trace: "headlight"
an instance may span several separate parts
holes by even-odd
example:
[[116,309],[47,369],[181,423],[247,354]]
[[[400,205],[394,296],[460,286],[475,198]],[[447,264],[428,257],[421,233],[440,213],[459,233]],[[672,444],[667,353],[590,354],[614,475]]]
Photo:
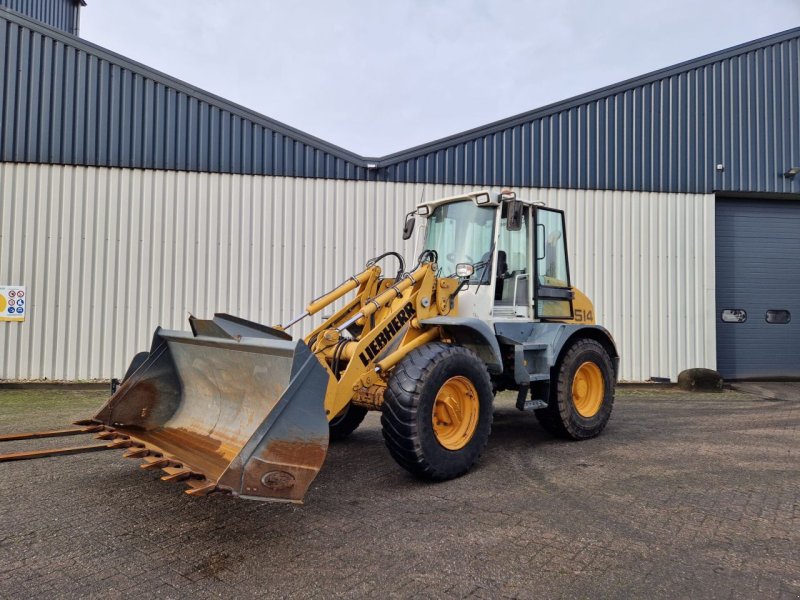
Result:
[[456,276],[463,278],[467,278],[472,276],[474,272],[474,268],[472,264],[468,263],[458,263],[456,266]]

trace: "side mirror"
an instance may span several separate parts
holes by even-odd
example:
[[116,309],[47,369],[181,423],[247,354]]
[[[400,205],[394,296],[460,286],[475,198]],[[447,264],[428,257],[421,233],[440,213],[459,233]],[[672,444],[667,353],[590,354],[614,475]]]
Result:
[[416,221],[414,213],[409,213],[406,217],[403,229],[402,239],[406,240],[410,239],[413,233],[415,226]]
[[508,203],[506,225],[506,229],[509,231],[519,231],[522,226],[524,203],[517,200],[513,200]]

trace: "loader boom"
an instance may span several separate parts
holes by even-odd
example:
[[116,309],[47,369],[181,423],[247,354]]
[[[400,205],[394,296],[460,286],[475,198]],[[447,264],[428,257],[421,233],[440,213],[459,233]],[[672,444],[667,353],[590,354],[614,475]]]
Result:
[[[385,374],[413,349],[442,337],[442,329],[421,324],[423,320],[446,314],[456,309],[458,299],[453,297],[458,285],[458,279],[436,278],[435,255],[424,254],[413,271],[402,275],[399,279],[380,278],[381,268],[374,264],[354,278],[360,284],[355,298],[306,336],[305,341],[329,372],[330,378],[325,398],[325,412],[330,420],[341,413],[351,401],[372,406],[373,402],[361,398],[373,398],[386,385]],[[346,283],[308,306],[307,313],[317,312],[340,297],[338,293]],[[355,289],[355,281],[351,279],[352,284],[347,291]]]

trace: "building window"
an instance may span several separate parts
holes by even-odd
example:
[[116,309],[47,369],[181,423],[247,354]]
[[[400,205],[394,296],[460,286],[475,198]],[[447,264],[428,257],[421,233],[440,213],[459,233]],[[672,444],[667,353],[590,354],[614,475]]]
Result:
[[789,323],[791,319],[790,312],[787,310],[766,310],[766,322],[772,324],[785,324]]
[[747,314],[745,310],[741,309],[724,309],[721,314],[721,321],[728,323],[744,323],[747,319]]

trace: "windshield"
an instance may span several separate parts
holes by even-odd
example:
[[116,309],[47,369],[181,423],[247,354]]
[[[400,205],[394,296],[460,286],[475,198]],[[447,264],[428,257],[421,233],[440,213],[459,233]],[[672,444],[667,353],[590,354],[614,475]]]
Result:
[[465,200],[439,206],[433,212],[427,223],[425,250],[435,250],[438,256],[439,274],[445,276],[455,274],[457,263],[487,263],[485,268],[476,268],[472,280],[481,280],[489,277],[496,207],[480,207],[470,200]]

